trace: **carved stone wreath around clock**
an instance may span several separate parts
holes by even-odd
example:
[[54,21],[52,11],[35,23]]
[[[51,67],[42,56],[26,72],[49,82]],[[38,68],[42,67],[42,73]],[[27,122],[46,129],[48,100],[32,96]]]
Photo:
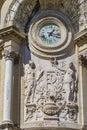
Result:
[[[71,54],[72,44],[73,46],[72,41],[72,32],[70,24],[68,19],[64,16],[63,15],[63,14],[58,12],[58,11],[53,12],[49,11],[46,13],[44,10],[43,12],[39,12],[41,13],[35,17],[32,21],[30,25],[29,31],[28,35],[29,47],[32,53],[40,57],[45,58],[57,57],[60,58],[65,57],[68,53],[69,55],[69,51]],[[43,14],[44,12],[44,16]]]

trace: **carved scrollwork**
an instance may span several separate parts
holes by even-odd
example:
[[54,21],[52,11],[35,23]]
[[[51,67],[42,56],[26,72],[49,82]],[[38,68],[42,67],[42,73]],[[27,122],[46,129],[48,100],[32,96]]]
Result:
[[36,105],[34,104],[26,104],[26,117],[25,121],[29,120],[28,119],[33,117],[33,114],[36,110]]
[[[25,76],[25,101],[24,99],[25,105],[25,114],[26,112],[25,118],[25,122],[27,122],[31,120],[43,119],[44,115],[45,114],[49,116],[54,116],[56,115],[58,119],[59,120],[77,121],[78,115],[78,108],[77,99],[78,87],[78,83],[77,72],[73,63],[71,62],[68,66],[66,70],[65,71],[62,67],[60,68],[57,63],[56,65],[57,62],[50,62],[52,63],[52,67],[49,69],[45,70],[37,71],[35,63],[32,61],[30,61],[29,64],[28,68],[26,69]],[[40,116],[35,116],[38,115]]]

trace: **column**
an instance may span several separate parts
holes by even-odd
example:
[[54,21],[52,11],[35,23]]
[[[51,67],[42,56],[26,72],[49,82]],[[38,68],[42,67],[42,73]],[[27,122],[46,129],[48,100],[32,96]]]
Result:
[[80,80],[81,94],[80,92],[81,100],[81,104],[80,102],[81,106],[81,110],[82,114],[81,112],[82,118],[81,119],[83,120],[81,120],[83,127],[84,125],[84,129],[87,129],[87,51],[86,50],[81,54],[80,55],[79,59],[80,63],[79,61],[80,65]]
[[4,89],[4,104],[3,109],[4,107],[3,112],[3,123],[6,124],[13,124],[12,121],[12,91],[13,81],[12,83],[13,79],[13,65],[15,54],[14,52],[10,52],[6,50],[3,52],[3,54],[5,58],[5,74]]
[[4,74],[5,72],[4,84],[3,89],[4,87],[4,97],[3,112],[3,117],[2,121],[0,125],[0,130],[11,130],[15,129],[15,127],[12,117],[12,101],[13,85],[13,71],[14,63],[17,64],[19,60],[20,50],[22,43],[25,43],[26,35],[26,34],[13,25],[10,26],[5,28],[4,28],[0,30],[0,39],[4,40],[3,41],[3,46],[2,50],[4,50],[2,54],[4,56],[5,60],[5,67]]

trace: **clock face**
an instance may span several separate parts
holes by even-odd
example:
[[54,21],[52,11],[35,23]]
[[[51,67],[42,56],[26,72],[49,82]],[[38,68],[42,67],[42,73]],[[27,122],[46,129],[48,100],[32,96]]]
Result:
[[61,31],[59,26],[55,24],[51,23],[52,24],[47,24],[43,26],[40,30],[40,35],[39,33],[41,40],[42,40],[44,44],[51,45],[53,45],[57,43],[61,38]]

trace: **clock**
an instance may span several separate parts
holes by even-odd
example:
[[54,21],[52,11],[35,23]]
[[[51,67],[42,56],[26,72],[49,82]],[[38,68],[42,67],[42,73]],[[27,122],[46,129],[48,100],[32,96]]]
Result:
[[43,10],[39,12],[38,12],[36,16],[31,20],[29,27],[28,37],[29,47],[32,53],[33,54],[38,57],[48,59],[52,58],[57,57],[60,59],[65,57],[70,53],[72,52],[73,45],[74,45],[72,41],[72,27],[70,22],[66,16],[62,12],[51,10]]
[[54,45],[54,44],[58,43],[58,42],[61,38],[61,30],[59,26],[55,24],[51,23],[49,23],[41,27],[40,32],[39,31],[40,38],[44,44],[50,45]]

